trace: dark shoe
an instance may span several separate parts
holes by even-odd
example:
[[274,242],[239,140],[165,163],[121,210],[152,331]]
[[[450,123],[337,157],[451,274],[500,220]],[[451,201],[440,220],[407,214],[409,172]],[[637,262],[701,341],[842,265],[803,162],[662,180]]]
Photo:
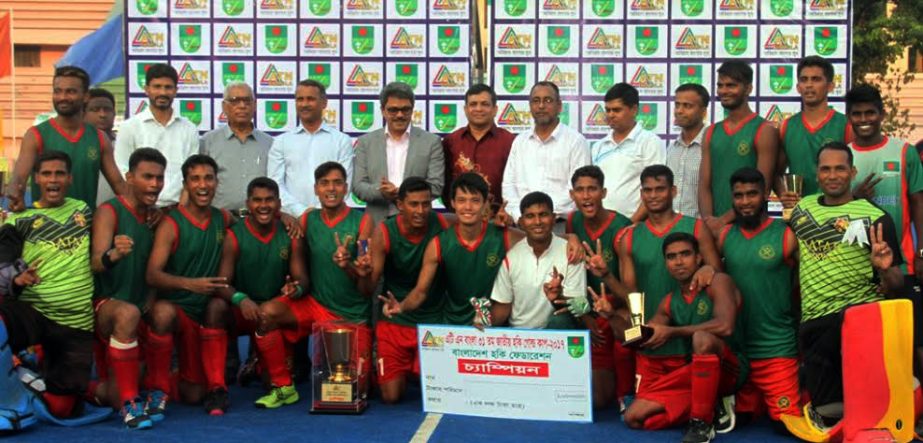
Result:
[[713,425],[699,419],[691,419],[688,423],[682,439],[682,443],[709,443],[715,436],[715,431]]

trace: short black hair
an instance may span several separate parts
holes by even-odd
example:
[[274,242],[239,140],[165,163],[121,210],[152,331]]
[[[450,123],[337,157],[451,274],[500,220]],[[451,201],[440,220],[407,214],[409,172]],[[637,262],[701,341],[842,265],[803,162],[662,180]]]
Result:
[[178,83],[178,74],[175,68],[168,64],[162,63],[157,63],[149,66],[147,69],[145,76],[145,85],[150,84],[154,79],[163,78],[170,78],[173,82],[175,87]]
[[529,208],[536,205],[546,205],[550,212],[554,213],[554,205],[550,196],[543,192],[539,191],[535,191],[525,195],[520,202],[520,213],[524,213]]
[[320,98],[326,99],[326,88],[323,84],[316,80],[312,79],[304,79],[299,81],[297,85],[299,87],[312,87],[317,88],[319,92]]
[[56,68],[55,69],[53,79],[60,77],[71,77],[79,79],[81,82],[84,92],[88,91],[91,83],[88,73],[82,68],[75,66],[61,66]]
[[39,155],[36,160],[33,169],[34,174],[40,171],[42,163],[53,161],[63,161],[65,164],[67,173],[70,174],[72,167],[72,160],[68,154],[60,151],[52,150],[46,150]]
[[105,98],[112,102],[114,108],[116,105],[116,101],[114,95],[109,91],[105,89],[101,88],[92,88],[88,91],[90,99],[97,98]]
[[486,92],[490,95],[492,104],[497,104],[497,97],[496,93],[493,88],[488,85],[481,83],[477,83],[469,87],[465,94],[465,102],[467,105],[468,98],[471,96],[480,94]]
[[489,187],[486,181],[480,174],[472,172],[467,172],[459,175],[452,183],[450,193],[450,197],[453,201],[459,189],[472,193],[475,192],[481,195],[486,202],[488,197]]
[[693,83],[687,83],[681,85],[675,90],[675,94],[682,92],[694,92],[698,94],[702,102],[703,107],[708,107],[711,98],[707,89],[703,86],[699,84]]
[[605,177],[604,173],[600,167],[596,165],[585,165],[575,170],[571,178],[571,183],[572,187],[575,186],[579,178],[588,177],[596,180],[601,188],[605,186]]
[[738,82],[748,85],[752,84],[753,80],[753,70],[748,63],[740,60],[727,60],[717,70],[719,76],[726,76]]
[[846,107],[846,113],[848,114],[854,105],[861,103],[872,103],[882,114],[884,110],[881,94],[878,88],[867,83],[862,83],[851,88],[845,95]]
[[212,167],[212,168],[217,178],[218,170],[218,166],[215,160],[210,156],[203,154],[194,154],[185,160],[181,167],[183,181],[185,181],[190,170],[196,166],[206,165]]
[[646,179],[651,178],[657,179],[658,178],[665,178],[669,187],[674,186],[674,173],[670,168],[662,164],[658,164],[654,165],[651,165],[644,168],[640,176],[640,180],[642,184]]
[[822,153],[826,150],[831,150],[845,152],[847,156],[847,160],[850,167],[854,165],[854,156],[852,151],[846,143],[839,141],[829,141],[821,147],[817,154],[815,161],[816,164],[819,164],[819,159]]
[[700,252],[699,247],[699,242],[694,235],[686,232],[673,232],[666,236],[663,241],[662,248],[662,253],[665,257],[667,248],[673,243],[684,242],[689,243],[692,247],[693,251],[697,254]]
[[278,197],[280,193],[278,184],[272,179],[264,176],[260,176],[262,177],[257,177],[250,181],[247,187],[247,198],[251,197],[253,192],[256,188],[267,189],[271,191]]
[[754,167],[742,167],[734,172],[729,179],[729,183],[732,189],[736,183],[753,184],[757,184],[761,189],[765,189],[766,185],[765,179],[762,173]]
[[622,101],[626,106],[631,107],[637,106],[639,103],[639,92],[635,87],[627,83],[621,82],[623,83],[617,83],[608,89],[604,98],[604,102],[607,102],[618,99]]
[[547,87],[552,89],[554,93],[556,101],[561,102],[559,87],[553,82],[549,81],[540,81],[535,83],[530,90],[530,98],[532,94],[537,87]]
[[825,79],[829,82],[833,82],[835,73],[833,65],[829,61],[822,57],[816,55],[812,55],[803,58],[798,64],[796,73],[799,77],[802,70],[807,67],[817,67],[822,69]]
[[381,90],[379,97],[380,105],[383,109],[389,98],[393,97],[399,99],[404,99],[409,100],[413,105],[415,101],[413,90],[409,85],[403,82],[390,82]]
[[314,174],[315,182],[319,180],[331,172],[331,171],[336,170],[340,172],[345,180],[347,179],[347,172],[344,166],[338,162],[332,161],[328,161],[320,165],[315,169]]
[[161,152],[153,148],[139,148],[131,153],[129,160],[129,171],[134,171],[139,163],[144,162],[150,162],[155,163],[165,168],[167,165],[167,160]]
[[407,194],[415,192],[428,191],[432,196],[432,189],[429,183],[424,178],[417,176],[413,176],[404,178],[398,190],[398,199],[402,200],[406,198]]

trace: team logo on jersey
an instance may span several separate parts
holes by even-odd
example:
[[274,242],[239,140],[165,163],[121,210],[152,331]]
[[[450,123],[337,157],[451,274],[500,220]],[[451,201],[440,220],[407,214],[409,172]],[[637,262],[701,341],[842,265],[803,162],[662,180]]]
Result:
[[87,158],[92,161],[98,160],[99,156],[99,149],[93,146],[89,146],[87,152]]
[[244,6],[244,0],[222,0],[222,9],[225,14],[229,16],[235,16],[239,15],[243,12]]
[[658,124],[658,103],[644,103],[639,106],[639,111],[637,115],[636,120],[642,124],[642,126],[645,130],[652,131],[656,129]]
[[683,14],[690,17],[694,17],[699,15],[703,12],[704,8],[704,0],[681,0],[681,10]]
[[486,261],[486,265],[489,267],[496,267],[500,262],[501,261],[499,257],[496,253],[491,253],[487,256]]
[[418,82],[418,64],[396,64],[396,80],[404,83],[408,85],[413,89],[416,89]]
[[638,52],[643,55],[652,55],[659,49],[659,28],[642,26],[635,29],[635,45]]
[[547,47],[550,52],[555,55],[561,55],[566,53],[570,47],[570,28],[565,26],[551,26],[547,28]]
[[692,83],[701,85],[703,82],[703,72],[702,65],[694,64],[687,65],[682,63],[679,68],[679,81],[681,85]]
[[777,403],[777,407],[780,409],[786,409],[790,407],[791,403],[790,399],[786,396],[782,396],[778,398]]
[[233,27],[229,25],[222,34],[218,42],[218,47],[223,49],[240,48],[246,48],[250,46],[250,39],[251,35],[246,33],[239,33],[235,31]]
[[603,250],[603,255],[602,253],[603,258],[606,263],[611,263],[614,258],[614,254],[612,249],[607,248]]
[[390,48],[397,50],[407,50],[422,48],[423,37],[420,35],[411,35],[405,27],[400,27],[390,43]]
[[260,86],[269,87],[283,87],[292,85],[293,73],[289,72],[279,71],[274,64],[269,64],[260,79]]
[[505,64],[503,67],[503,79],[502,77],[504,88],[511,93],[517,93],[523,90],[526,87],[525,64]]
[[613,64],[590,64],[591,80],[591,86],[594,91],[601,94],[605,93],[614,85],[615,73]]
[[158,4],[158,0],[136,0],[136,6],[139,13],[143,15],[152,15],[157,13],[159,5]]
[[766,244],[759,249],[758,254],[762,259],[767,260],[772,260],[775,256],[775,249],[770,245]]
[[237,83],[245,81],[244,64],[240,62],[222,62],[222,83],[225,87],[230,83]]
[[87,221],[85,215],[80,212],[76,212],[78,213],[74,213],[73,217],[74,223],[81,227],[85,227],[87,225]]
[[724,36],[724,46],[726,51],[731,55],[741,55],[746,51],[748,44],[748,29],[745,27],[738,27],[732,26],[725,28]]
[[198,126],[202,121],[202,108],[201,101],[197,99],[185,99],[180,101],[180,114]]
[[180,47],[184,52],[191,53],[198,51],[201,47],[202,40],[201,31],[201,25],[182,25],[180,28]]
[[785,65],[770,65],[769,69],[770,75],[770,87],[772,91],[778,94],[783,94],[791,91],[794,84],[794,70],[791,66]]
[[568,354],[573,358],[579,358],[583,356],[585,352],[585,346],[584,337],[571,336],[567,338],[568,350]]
[[418,4],[417,0],[396,0],[395,5],[398,14],[405,17],[413,15],[418,9]]
[[837,28],[833,27],[819,27],[814,29],[814,48],[818,54],[825,56],[832,55],[836,50],[838,46],[838,37]]
[[319,16],[323,16],[327,14],[331,11],[331,0],[309,0],[308,6],[310,12],[314,15]]
[[288,260],[290,255],[290,251],[288,247],[284,246],[279,249],[279,258],[283,260]]
[[738,155],[743,156],[745,156],[749,154],[751,150],[750,146],[750,142],[743,141],[738,144],[737,151]]
[[331,78],[331,68],[330,63],[308,63],[308,78],[316,81],[322,84],[326,88],[330,88]]
[[265,115],[264,120],[269,127],[273,129],[280,129],[285,127],[288,121],[287,102],[278,100],[270,100],[265,103]]
[[799,46],[799,40],[800,36],[795,34],[789,35],[785,35],[780,28],[776,27],[775,26],[764,44],[765,49],[774,50],[797,50]]
[[351,107],[352,112],[351,115],[351,120],[352,124],[356,129],[363,130],[369,129],[372,125],[374,118],[372,101],[358,101],[356,102],[352,102]]
[[457,105],[453,103],[436,103],[435,108],[436,114],[434,120],[434,126],[441,132],[451,132],[457,125]]
[[304,49],[337,49],[338,35],[334,33],[328,34],[324,34],[320,28],[315,26],[306,38],[304,44]]
[[842,233],[846,232],[850,224],[849,219],[845,217],[837,218],[833,224],[834,229],[839,232]]
[[274,25],[265,27],[265,44],[266,48],[270,53],[277,54],[284,52],[288,46],[288,28],[285,26],[280,26]]
[[43,218],[39,217],[34,220],[31,226],[32,230],[38,229],[45,224]]
[[707,303],[703,300],[699,300],[696,307],[696,311],[697,315],[702,316],[703,316],[707,313],[708,309],[708,307]]
[[528,0],[503,0],[503,4],[504,10],[509,16],[513,17],[517,17],[521,15],[527,10]]
[[556,84],[560,89],[571,88],[575,88],[577,84],[577,76],[576,72],[567,72],[563,70],[555,63],[549,70],[544,79],[545,81],[549,81]]
[[151,66],[156,63],[150,62],[139,62],[137,66],[137,83],[139,87],[144,88],[146,84],[146,73]]
[[455,54],[460,48],[460,30],[459,26],[438,26],[437,31],[437,47],[442,54],[449,55]]
[[353,50],[358,54],[368,54],[374,49],[374,28],[370,26],[353,26],[351,31],[352,39],[351,45]]
[[794,0],[770,0],[770,8],[772,13],[777,16],[782,17],[787,16],[793,12],[794,6]]
[[602,17],[606,17],[611,16],[615,9],[615,0],[592,0],[591,6],[593,11],[596,16]]
[[219,245],[223,243],[224,237],[224,231],[220,229],[216,231],[216,238],[217,242]]

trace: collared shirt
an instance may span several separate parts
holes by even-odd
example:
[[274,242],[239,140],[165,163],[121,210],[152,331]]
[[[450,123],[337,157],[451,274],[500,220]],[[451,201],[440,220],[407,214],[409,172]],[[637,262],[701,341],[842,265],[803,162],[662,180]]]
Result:
[[214,201],[213,206],[224,209],[240,209],[246,207],[246,189],[252,179],[267,175],[268,152],[273,143],[273,138],[261,131],[254,128],[242,142],[228,126],[223,126],[207,133],[201,138],[200,153],[208,155],[215,159],[219,167],[218,175],[219,183]]
[[695,218],[699,218],[698,201],[699,170],[701,161],[702,142],[705,131],[704,126],[690,143],[686,144],[680,135],[668,146],[666,164],[674,172],[674,183],[677,189],[677,195],[674,201],[674,209],[678,212]]
[[521,198],[533,191],[542,191],[550,196],[555,205],[554,212],[559,217],[576,208],[569,194],[571,176],[577,168],[590,164],[590,153],[588,143],[582,135],[566,125],[559,123],[549,138],[543,141],[535,134],[534,129],[520,134],[514,140],[504,172],[502,190],[504,197],[508,202],[506,211],[517,220],[521,214],[519,207]]
[[468,126],[459,129],[446,136],[443,140],[443,145],[445,156],[447,177],[443,193],[443,201],[448,206],[450,202],[449,194],[452,181],[464,172],[476,172],[482,175],[488,183],[489,193],[492,209],[496,210],[503,200],[501,189],[502,185],[503,175],[515,135],[508,130],[492,125],[491,129],[479,140],[475,139]]
[[553,235],[551,244],[538,258],[527,240],[520,241],[508,251],[495,279],[491,297],[496,302],[512,304],[509,322],[511,327],[526,328],[545,328],[554,310],[544,293],[543,286],[549,280],[555,266],[563,275],[563,296],[571,298],[586,297],[586,272],[580,264],[568,265],[566,249],[568,241]]
[[645,167],[657,164],[663,164],[665,159],[664,142],[654,133],[643,129],[641,124],[636,123],[634,127],[620,143],[613,140],[614,131],[610,131],[607,137],[596,142],[591,150],[592,164],[599,166],[605,174],[605,186],[607,190],[607,195],[603,202],[603,206],[608,209],[614,210],[630,218],[639,208],[641,203],[640,196],[640,175]]
[[393,137],[390,132],[385,127],[386,143],[386,158],[388,177],[388,181],[399,187],[403,180],[404,172],[409,146],[411,126],[408,125],[407,130],[397,138]]
[[319,202],[314,192],[314,170],[321,164],[328,161],[335,161],[343,165],[347,172],[346,182],[348,183],[352,174],[353,151],[351,139],[346,135],[323,122],[316,132],[311,133],[302,126],[276,137],[268,154],[268,175],[279,184],[283,207],[283,211],[297,217],[309,207],[316,207]]
[[130,154],[140,148],[153,148],[161,152],[167,160],[167,166],[165,170],[164,187],[159,196],[157,206],[165,206],[179,202],[182,189],[182,177],[181,166],[188,157],[199,152],[199,133],[196,125],[174,111],[166,125],[159,123],[148,108],[122,123],[115,144],[114,153],[115,161],[122,176],[128,171]]

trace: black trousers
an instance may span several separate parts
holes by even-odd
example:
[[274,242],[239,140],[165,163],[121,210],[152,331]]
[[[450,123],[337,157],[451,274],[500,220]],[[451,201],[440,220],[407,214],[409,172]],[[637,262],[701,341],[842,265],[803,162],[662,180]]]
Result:
[[810,320],[801,324],[799,332],[799,344],[803,355],[801,371],[802,386],[810,395],[812,403],[816,406],[843,401],[841,337],[841,331],[844,313],[840,312]]

